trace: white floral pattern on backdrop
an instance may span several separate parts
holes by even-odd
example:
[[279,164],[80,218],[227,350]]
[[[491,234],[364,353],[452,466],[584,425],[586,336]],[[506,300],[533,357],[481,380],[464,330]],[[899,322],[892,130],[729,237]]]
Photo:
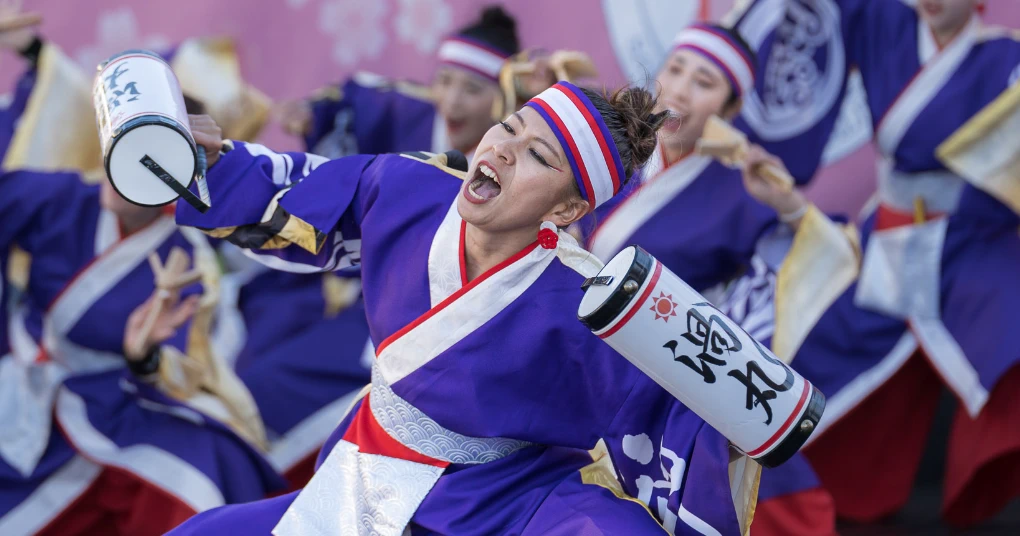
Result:
[[445,0],[399,0],[399,6],[395,24],[397,36],[401,42],[412,43],[420,53],[427,54],[435,51],[441,39],[453,30],[453,21],[452,10]]
[[379,0],[364,2],[357,0],[327,0],[320,5],[318,25],[320,30],[333,38],[332,57],[341,67],[353,67],[359,60],[375,58],[379,56],[387,42],[387,35],[383,24],[387,6],[386,2]]
[[140,48],[159,51],[171,47],[171,40],[157,33],[141,34],[137,18],[132,8],[128,6],[122,6],[111,10],[100,10],[95,22],[95,41],[91,44],[81,47],[74,56],[78,64],[88,72],[94,71],[100,63],[106,60],[113,55],[130,48]]

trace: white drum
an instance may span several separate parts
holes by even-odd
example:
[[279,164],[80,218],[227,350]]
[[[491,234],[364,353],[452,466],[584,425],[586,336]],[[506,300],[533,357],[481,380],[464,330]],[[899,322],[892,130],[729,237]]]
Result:
[[816,428],[825,406],[825,399],[821,392],[782,362],[642,248],[631,246],[617,254],[597,276],[585,282],[585,293],[578,311],[579,319],[596,334],[731,441],[736,447],[766,467],[778,466],[795,454]]
[[[197,148],[189,126],[188,116],[178,80],[168,64],[151,51],[131,50],[117,55],[100,65],[93,89],[94,103],[107,176],[117,192],[129,202],[143,206],[162,206],[182,197],[200,211],[209,210],[209,198],[204,179],[205,167],[205,153]],[[188,189],[193,181],[197,181],[198,197]]]

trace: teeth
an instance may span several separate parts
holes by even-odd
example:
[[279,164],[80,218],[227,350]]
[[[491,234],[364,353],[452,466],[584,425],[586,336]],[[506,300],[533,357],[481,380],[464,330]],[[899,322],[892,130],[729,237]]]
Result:
[[477,188],[481,186],[481,182],[475,182],[475,183],[469,186],[469,193],[475,198],[480,200],[484,200],[484,198],[476,193]]
[[493,180],[497,184],[501,184],[498,177],[494,170],[485,165],[481,165],[479,168],[480,172],[487,177]]

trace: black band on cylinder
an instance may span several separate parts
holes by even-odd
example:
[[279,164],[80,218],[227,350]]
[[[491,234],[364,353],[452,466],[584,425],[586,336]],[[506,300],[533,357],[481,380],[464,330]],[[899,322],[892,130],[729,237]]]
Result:
[[807,408],[787,437],[769,453],[756,459],[762,466],[769,468],[778,467],[793,457],[817,428],[825,407],[825,397],[817,388],[809,384],[811,392]]
[[[655,263],[655,259],[647,251],[636,245],[635,257],[627,272],[623,277],[620,284],[605,302],[589,314],[583,317],[579,317],[580,321],[593,332],[597,332],[603,329],[621,314],[635,297],[636,292],[628,292],[623,288],[627,281],[635,281],[639,289],[649,276]],[[582,287],[586,289],[589,285]]]

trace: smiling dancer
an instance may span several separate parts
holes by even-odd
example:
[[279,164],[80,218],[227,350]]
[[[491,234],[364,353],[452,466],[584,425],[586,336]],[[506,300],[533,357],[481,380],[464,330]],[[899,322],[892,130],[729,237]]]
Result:
[[740,170],[729,168],[708,156],[695,154],[695,147],[710,116],[717,115],[728,120],[739,114],[744,94],[753,89],[755,57],[743,40],[722,27],[710,25],[694,25],[680,32],[675,40],[674,47],[656,78],[656,85],[659,89],[659,109],[673,112],[659,135],[655,153],[647,164],[618,197],[596,212],[599,227],[589,241],[591,251],[600,258],[609,258],[631,243],[639,243],[694,288],[702,292],[728,281],[747,269],[757,242],[776,222],[775,213],[747,194],[742,185]]

